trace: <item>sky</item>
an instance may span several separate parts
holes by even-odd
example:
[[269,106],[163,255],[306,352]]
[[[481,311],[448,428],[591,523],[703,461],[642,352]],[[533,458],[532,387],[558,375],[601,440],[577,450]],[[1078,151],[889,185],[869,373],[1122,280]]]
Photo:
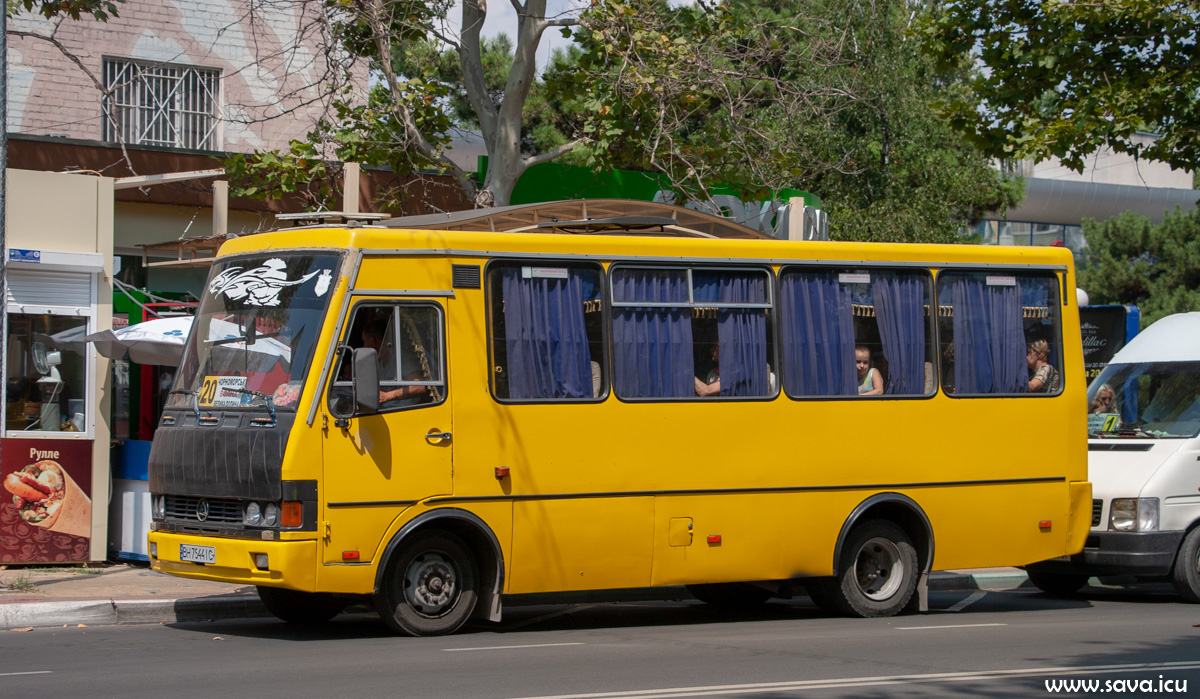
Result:
[[[487,3],[487,15],[482,34],[486,37],[493,37],[504,32],[515,39],[517,27],[517,15],[512,3],[507,0],[493,0]],[[545,67],[549,60],[552,50],[569,45],[572,41],[561,36],[561,28],[548,28],[544,33],[537,54],[537,62],[539,70]],[[546,15],[548,19],[575,16],[589,3],[578,0],[547,0]],[[461,6],[456,2],[448,17],[449,31],[457,36],[461,18]]]

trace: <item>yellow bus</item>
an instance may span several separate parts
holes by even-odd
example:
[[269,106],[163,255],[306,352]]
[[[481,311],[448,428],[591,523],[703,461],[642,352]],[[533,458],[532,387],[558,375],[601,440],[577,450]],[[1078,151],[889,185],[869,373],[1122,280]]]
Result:
[[932,570],[1021,565],[1080,552],[1089,527],[1083,369],[1071,253],[1063,249],[777,241],[749,235],[724,240],[691,226],[613,219],[532,223],[525,232],[404,228],[385,225],[294,228],[225,242],[213,266],[150,457],[152,567],[172,575],[255,585],[268,609],[287,622],[328,621],[352,601],[369,601],[394,631],[416,635],[450,634],[471,618],[499,620],[503,595],[685,585],[697,599],[715,604],[750,605],[805,590],[820,607],[853,616],[883,616],[921,607],[925,576]]

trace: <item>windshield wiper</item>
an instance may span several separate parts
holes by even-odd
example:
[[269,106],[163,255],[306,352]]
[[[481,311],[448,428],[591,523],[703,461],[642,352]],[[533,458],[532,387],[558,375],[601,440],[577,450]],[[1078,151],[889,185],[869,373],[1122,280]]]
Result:
[[231,389],[240,394],[250,395],[254,397],[262,399],[265,406],[270,416],[271,424],[268,426],[275,427],[277,420],[272,397],[264,393],[241,387]]
[[198,426],[200,421],[200,412],[198,399],[199,391],[197,390],[191,390],[175,389],[169,391],[169,395],[181,394],[182,395],[189,395],[193,397],[193,406]]

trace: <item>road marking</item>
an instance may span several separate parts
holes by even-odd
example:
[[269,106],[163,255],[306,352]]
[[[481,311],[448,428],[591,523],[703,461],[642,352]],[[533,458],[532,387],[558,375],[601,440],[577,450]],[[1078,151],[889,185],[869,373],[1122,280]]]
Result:
[[926,628],[978,628],[981,626],[1008,626],[1007,623],[943,623],[943,626],[900,626],[896,627],[896,631],[925,631]]
[[503,650],[533,648],[572,646],[586,645],[581,642],[566,642],[564,643],[554,643],[534,644],[481,647],[455,648],[446,648],[441,650],[449,652],[492,650]]
[[851,688],[903,684],[958,682],[1050,675],[1111,673],[1133,671],[1170,671],[1200,669],[1200,660],[1180,662],[1034,668],[992,671],[885,676],[728,685],[720,685],[671,688],[524,697],[520,699],[669,699],[677,697],[690,697],[771,692],[783,690],[808,690],[832,688]]
[[988,593],[983,590],[977,590],[966,598],[944,610],[938,610],[936,611],[954,612],[958,612],[982,598]]
[[12,676],[27,675],[53,674],[53,671],[26,671],[22,672],[18,672],[0,673],[0,677]]

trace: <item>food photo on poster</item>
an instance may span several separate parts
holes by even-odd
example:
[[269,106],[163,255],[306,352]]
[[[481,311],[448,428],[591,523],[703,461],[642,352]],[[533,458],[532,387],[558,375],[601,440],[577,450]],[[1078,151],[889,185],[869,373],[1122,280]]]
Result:
[[10,439],[4,439],[2,486],[0,493],[0,564],[14,563],[87,561],[89,556],[92,515],[92,502],[89,496],[91,476],[91,442],[87,440]]

